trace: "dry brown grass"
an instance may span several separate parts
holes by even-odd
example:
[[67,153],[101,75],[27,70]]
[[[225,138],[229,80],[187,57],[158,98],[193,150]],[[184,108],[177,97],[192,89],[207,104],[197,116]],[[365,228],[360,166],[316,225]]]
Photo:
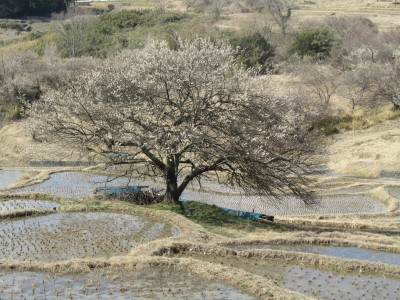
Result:
[[328,237],[319,235],[317,236],[287,236],[276,238],[253,239],[249,238],[233,240],[226,242],[219,243],[224,246],[245,245],[264,244],[296,245],[297,244],[320,245],[329,245],[345,247],[357,247],[361,248],[387,252],[400,253],[400,243],[396,244],[392,244],[388,245],[385,240],[380,239],[372,241],[368,241],[368,239],[360,239],[360,237],[349,234],[347,234],[348,236],[346,239],[334,237]]
[[20,218],[24,217],[33,216],[44,215],[49,214],[54,212],[54,210],[50,209],[25,209],[23,210],[15,210],[4,212],[0,212],[0,220],[3,219],[7,219]]
[[333,140],[328,150],[328,166],[332,169],[342,173],[361,176],[372,177],[379,177],[379,173],[383,170],[400,170],[400,165],[399,161],[400,153],[400,140],[398,137],[400,134],[399,120],[389,120],[367,129],[362,129],[348,132],[334,136]]
[[352,273],[356,272],[360,274],[372,274],[382,276],[382,275],[399,279],[400,277],[400,267],[392,265],[362,261],[350,259],[345,259],[316,254],[309,253],[293,252],[281,250],[248,250],[236,251],[211,245],[204,245],[184,243],[176,243],[164,246],[163,251],[158,253],[163,255],[170,254],[196,253],[205,255],[222,256],[220,257],[232,256],[236,256],[245,258],[254,257],[282,262],[283,263],[290,263],[302,266],[315,267],[323,270],[337,272]]
[[284,219],[280,217],[279,223],[284,224],[290,224],[303,225],[316,228],[320,227],[337,228],[353,230],[355,229],[360,230],[365,230],[374,232],[399,233],[399,220],[388,221],[382,222],[374,219],[368,220],[350,220],[346,221],[344,217],[342,220],[326,220],[306,219],[302,217],[289,217]]

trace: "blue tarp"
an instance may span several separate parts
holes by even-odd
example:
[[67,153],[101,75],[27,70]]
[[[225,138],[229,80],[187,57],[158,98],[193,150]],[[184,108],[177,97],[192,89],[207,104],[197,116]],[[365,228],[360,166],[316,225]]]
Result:
[[265,216],[264,214],[249,212],[242,211],[225,208],[221,208],[225,211],[238,217],[247,218],[252,220],[256,220],[260,219]]

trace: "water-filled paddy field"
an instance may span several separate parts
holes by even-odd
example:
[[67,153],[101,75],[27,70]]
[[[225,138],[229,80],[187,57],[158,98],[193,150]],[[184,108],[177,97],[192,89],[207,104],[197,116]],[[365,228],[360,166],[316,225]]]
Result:
[[212,205],[216,205],[236,210],[253,211],[269,215],[283,216],[290,215],[330,214],[368,213],[382,212],[387,211],[387,207],[383,204],[369,197],[361,195],[320,196],[316,205],[309,206],[296,197],[285,197],[273,205],[270,200],[263,197],[256,196],[224,195],[219,195],[202,193],[198,193],[187,191],[182,197],[188,200],[194,200]]
[[18,180],[24,173],[16,170],[0,170],[0,189],[5,188],[10,185],[16,183]]
[[0,259],[34,260],[65,260],[73,258],[96,257],[108,257],[125,254],[140,244],[160,238],[172,236],[180,232],[176,229],[165,223],[152,221],[140,216],[127,215],[115,213],[101,212],[81,212],[77,213],[56,213],[38,217],[0,221]]
[[308,296],[322,299],[399,299],[400,291],[400,280],[376,276],[368,276],[357,274],[345,274],[322,271],[317,269],[284,263],[277,261],[256,258],[230,257],[222,257],[197,254],[184,254],[183,257],[189,257],[213,263],[225,265],[245,270],[252,273],[271,279],[277,284],[290,290],[299,292]]
[[254,298],[240,291],[225,284],[208,281],[197,277],[189,273],[179,272],[166,268],[157,268],[153,267],[133,272],[126,271],[122,272],[116,269],[96,269],[87,274],[82,275],[76,274],[66,274],[22,272],[0,272],[0,299],[46,299],[168,299],[241,299],[245,300]]
[[[154,220],[148,217],[111,212],[58,212],[62,207],[56,202],[39,200],[3,199],[0,203],[0,212],[39,209],[56,210],[51,214],[28,218],[17,218],[0,221],[0,259],[54,261],[67,260],[75,258],[108,258],[126,254],[141,244],[163,238],[180,235],[180,231],[163,220]],[[106,299],[130,299],[135,298],[162,299],[252,299],[251,297],[225,284],[206,281],[193,275],[166,268],[149,268],[131,273],[108,268],[94,269],[88,274],[54,274],[35,272],[0,272],[0,298],[49,299],[65,298]],[[362,274],[344,274],[324,271],[301,265],[292,265],[278,259],[274,261],[268,259],[237,257],[219,257],[194,254],[183,254],[178,257],[189,257],[245,270],[272,280],[281,287],[320,299],[397,299],[400,292],[400,280]],[[224,187],[217,194],[219,184],[210,181],[205,183],[206,191],[196,191],[199,186],[185,191],[182,198],[239,210],[252,211],[279,216],[319,214],[366,213],[386,212],[387,206],[369,197],[358,193],[367,191],[377,185],[348,187],[321,194],[318,206],[308,206],[294,197],[287,197],[274,204],[267,199],[256,196],[239,195],[240,191]],[[96,187],[107,185],[111,186],[126,185],[149,185],[154,188],[157,184],[121,178],[111,181],[112,177],[78,172],[60,172],[51,174],[49,179],[41,183],[11,190],[7,193],[37,192],[75,198],[91,196]],[[266,249],[296,251],[396,265],[400,265],[400,254],[350,247],[322,246],[305,244],[281,245],[252,244],[231,247],[237,250]],[[398,197],[400,189],[393,186],[387,190],[394,197]],[[12,181],[18,180],[22,173],[16,173]]]
[[400,265],[400,254],[373,250],[355,247],[349,247],[327,246],[321,245],[299,244],[248,244],[246,245],[242,245],[232,246],[233,249],[238,250],[245,250],[266,249],[290,251],[311,253],[330,256],[336,256],[334,257],[353,259],[363,260],[371,262],[378,262],[390,264]]
[[[272,203],[271,200],[264,197],[240,195],[236,194],[228,195],[193,191],[189,189],[182,194],[182,199],[187,200],[192,200],[222,207],[238,210],[249,211],[253,211],[270,215],[296,215],[319,214],[371,213],[382,212],[386,211],[387,207],[383,204],[369,197],[361,195],[341,195],[321,196],[317,205],[309,206],[305,205],[301,200],[295,197],[285,197],[280,202]],[[59,173],[51,174],[50,178],[42,183],[12,190],[12,192],[39,192],[46,193],[68,197],[82,197],[92,195],[96,187],[104,185],[144,185],[157,186],[157,184],[121,178],[108,182],[113,178],[93,174],[74,172],[61,172]]]
[[10,200],[0,200],[0,213],[9,211],[18,210],[39,209],[50,209],[59,208],[60,206],[59,204],[51,201],[36,200],[16,199],[12,199]]
[[47,193],[67,197],[84,197],[93,195],[93,193],[96,187],[107,185],[110,186],[138,185],[143,185],[143,183],[135,180],[130,180],[129,178],[123,177],[115,179],[111,177],[104,176],[87,173],[73,172],[61,172],[57,173],[51,174],[49,179],[41,183],[25,187],[12,190],[14,192],[24,192]]

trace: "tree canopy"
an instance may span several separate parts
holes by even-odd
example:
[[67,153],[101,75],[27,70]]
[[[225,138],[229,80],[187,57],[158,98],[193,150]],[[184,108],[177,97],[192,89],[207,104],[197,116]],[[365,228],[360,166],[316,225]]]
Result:
[[261,74],[266,73],[266,70],[271,68],[271,59],[274,55],[274,48],[268,40],[258,32],[252,34],[234,38],[229,41],[234,46],[239,48],[236,54],[237,60],[239,64],[246,68],[258,68]]
[[74,0],[2,0],[0,4],[0,18],[17,18],[25,16],[46,16],[54,12],[58,12],[65,11],[70,3],[74,2]]
[[162,176],[165,182],[166,200],[177,201],[184,190],[192,180],[213,174],[222,182],[238,186],[258,194],[277,196],[287,193],[295,194],[307,199],[305,175],[309,166],[309,155],[314,148],[308,128],[307,119],[300,111],[296,101],[288,97],[270,94],[264,79],[252,76],[248,71],[238,68],[234,58],[235,51],[228,45],[198,38],[191,42],[180,40],[177,51],[170,49],[165,42],[150,41],[143,49],[127,50],[106,60],[98,69],[77,76],[60,89],[47,92],[42,101],[34,103],[31,113],[35,135],[43,135],[68,147],[76,148],[103,156],[112,165],[128,164],[133,169],[139,166],[145,176]]
[[311,28],[303,31],[299,33],[293,41],[291,51],[295,53],[301,57],[308,56],[316,57],[320,59],[325,58],[329,56],[334,42],[334,37],[332,32],[327,28]]

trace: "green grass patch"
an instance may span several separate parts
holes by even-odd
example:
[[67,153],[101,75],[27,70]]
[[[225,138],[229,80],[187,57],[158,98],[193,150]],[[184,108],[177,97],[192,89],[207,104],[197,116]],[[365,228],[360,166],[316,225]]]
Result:
[[287,231],[288,229],[281,225],[271,222],[265,223],[259,222],[244,218],[241,218],[233,215],[216,206],[195,202],[190,201],[186,202],[182,202],[181,205],[175,204],[158,203],[150,206],[151,208],[159,210],[168,210],[184,216],[190,220],[214,232],[217,231],[221,233],[220,228],[239,230],[251,232],[258,228],[263,229],[272,229],[276,231]]
[[100,25],[109,28],[128,29],[132,29],[138,26],[145,26],[149,27],[162,24],[175,23],[179,22],[185,19],[189,18],[189,15],[184,13],[162,10],[153,10],[148,9],[144,10],[125,10],[115,13],[111,13],[105,14],[100,17]]

